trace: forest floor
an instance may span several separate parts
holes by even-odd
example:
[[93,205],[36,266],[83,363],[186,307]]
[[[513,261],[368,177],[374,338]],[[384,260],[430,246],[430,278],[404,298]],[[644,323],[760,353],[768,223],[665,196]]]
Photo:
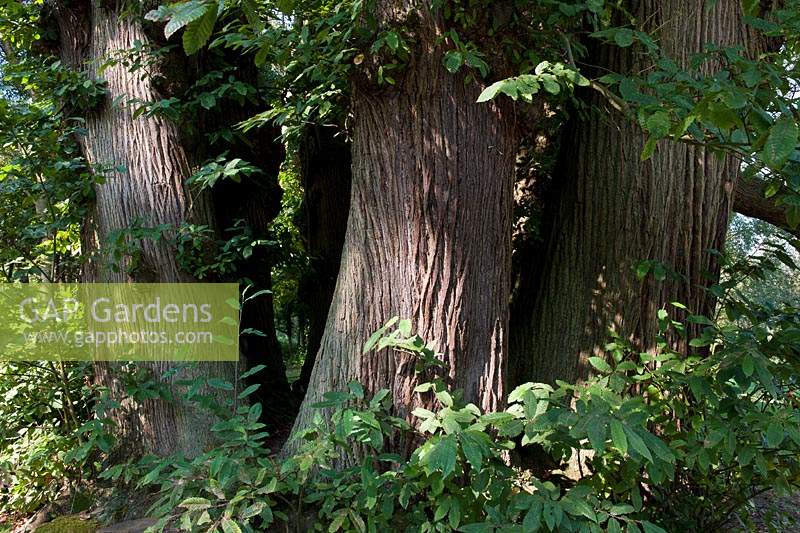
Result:
[[[153,521],[141,520],[129,521],[102,527],[87,513],[80,515],[54,517],[52,522],[43,521],[35,515],[30,517],[13,517],[6,515],[0,515],[0,533],[141,533]],[[735,517],[726,531],[737,533],[754,532],[763,533],[800,533],[800,493],[787,497],[777,497],[772,493],[766,493],[759,496],[751,503],[750,514],[755,529],[751,529]]]
[[[751,504],[750,515],[758,532],[778,532],[785,533],[796,532],[800,533],[800,492],[790,496],[779,497],[770,491],[756,497]],[[737,531],[748,531],[743,528]]]

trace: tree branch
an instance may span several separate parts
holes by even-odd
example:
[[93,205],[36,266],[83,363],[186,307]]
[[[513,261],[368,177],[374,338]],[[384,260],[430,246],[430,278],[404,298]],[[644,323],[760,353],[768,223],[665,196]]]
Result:
[[736,183],[733,206],[734,211],[746,216],[759,219],[775,226],[789,233],[795,237],[800,238],[800,227],[792,228],[788,223],[786,217],[785,206],[777,206],[773,198],[764,198],[766,183],[757,179],[745,179],[739,178]]

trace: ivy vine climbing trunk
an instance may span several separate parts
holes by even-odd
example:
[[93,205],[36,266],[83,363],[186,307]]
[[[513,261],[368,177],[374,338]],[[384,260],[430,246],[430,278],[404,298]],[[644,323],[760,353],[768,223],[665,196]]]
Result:
[[448,378],[453,385],[464,390],[466,399],[485,409],[495,409],[502,403],[508,323],[507,303],[510,281],[512,181],[517,144],[513,111],[505,104],[476,104],[483,85],[466,79],[464,74],[449,74],[442,65],[443,44],[441,22],[427,3],[412,9],[400,2],[378,1],[377,16],[384,24],[415,16],[417,49],[394,86],[376,87],[364,78],[356,81],[353,88],[354,116],[351,201],[340,271],[321,344],[295,429],[306,427],[323,392],[344,389],[350,380],[358,380],[370,391],[388,387],[392,393],[396,415],[405,416],[422,401],[413,392],[416,382],[413,357],[391,350],[361,354],[361,347],[368,336],[394,315],[411,319],[413,331],[436,344],[448,366]]
[[[204,195],[190,195],[184,183],[191,169],[176,125],[161,116],[134,117],[132,107],[125,103],[135,99],[145,103],[161,99],[153,85],[153,72],[131,72],[123,62],[106,62],[138,44],[146,47],[151,42],[142,25],[142,15],[130,11],[130,4],[120,1],[72,0],[54,4],[60,33],[59,52],[66,65],[85,71],[89,78],[106,81],[107,95],[96,108],[85,110],[86,132],[79,140],[87,162],[103,172],[104,181],[96,186],[96,202],[90,218],[84,228],[84,252],[90,255],[84,279],[90,282],[190,282],[193,278],[180,268],[175,247],[167,238],[139,240],[138,265],[132,271],[130,261],[117,271],[109,269],[104,255],[109,235],[137,225],[148,227],[167,225],[174,228],[187,221],[214,226],[210,200]],[[213,440],[209,429],[213,418],[184,402],[153,399],[137,402],[127,397],[113,414],[117,426],[117,436],[124,453],[150,452],[162,455],[178,452],[193,454],[203,451]],[[156,362],[137,365],[151,370],[155,379],[166,383],[175,392],[174,380],[213,376],[233,380],[236,368],[230,363],[206,363],[174,373],[174,363]],[[99,382],[109,388],[112,398],[122,399],[126,396],[122,366],[115,364],[96,364],[96,375]]]
[[[532,312],[513,333],[511,342],[512,382],[574,380],[588,374],[587,358],[602,354],[612,330],[641,350],[654,350],[658,331],[657,311],[665,306],[672,315],[681,313],[669,303],[679,301],[696,314],[711,314],[716,300],[707,288],[719,278],[719,259],[707,250],[722,250],[731,210],[733,190],[740,164],[734,157],[720,157],[702,147],[668,141],[659,142],[654,155],[644,162],[640,158],[646,138],[638,126],[612,109],[602,94],[586,91],[584,100],[594,111],[585,120],[574,118],[568,128],[556,172],[556,186],[562,188],[551,214],[545,266],[536,285]],[[712,4],[674,0],[630,0],[624,5],[648,31],[654,32],[665,53],[686,68],[692,54],[702,51],[707,42],[722,46],[743,45],[753,50],[755,36],[742,24],[740,0],[721,0]],[[603,72],[639,73],[647,69],[646,57],[634,47],[600,46],[586,60]],[[638,279],[633,269],[640,260],[660,261],[685,277],[685,281]],[[671,338],[675,350],[688,351],[686,338]],[[708,74],[716,67],[710,63],[701,68]]]

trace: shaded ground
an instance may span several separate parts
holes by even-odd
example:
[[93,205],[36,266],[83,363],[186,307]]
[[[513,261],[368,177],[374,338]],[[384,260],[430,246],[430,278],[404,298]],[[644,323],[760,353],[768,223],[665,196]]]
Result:
[[767,492],[755,498],[750,504],[749,515],[752,521],[752,526],[738,519],[734,519],[734,524],[738,526],[735,531],[780,532],[800,532],[800,492],[791,496],[777,497],[773,492]]
[[[98,526],[96,521],[87,513],[65,517],[47,516],[46,510],[30,517],[16,517],[16,519],[6,515],[0,515],[0,533],[142,533],[147,526],[153,524],[148,519],[122,522],[108,526]],[[760,533],[785,533],[800,532],[800,493],[787,497],[777,497],[772,493],[766,493],[757,497],[748,508],[749,520],[743,520],[735,516],[726,531],[741,533],[754,531]],[[84,529],[75,528],[74,520],[80,520]],[[49,517],[54,519],[48,523]]]

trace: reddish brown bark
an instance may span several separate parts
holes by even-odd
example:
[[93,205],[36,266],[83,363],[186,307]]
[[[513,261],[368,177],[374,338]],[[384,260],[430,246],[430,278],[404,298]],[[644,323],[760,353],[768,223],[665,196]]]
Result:
[[800,228],[791,226],[787,220],[786,211],[786,206],[776,205],[776,198],[766,198],[764,194],[767,184],[757,179],[747,179],[741,178],[736,182],[733,208],[737,212],[746,216],[762,220],[783,230],[797,238],[800,238]]
[[[586,92],[583,99],[596,110],[585,120],[571,121],[556,172],[560,196],[553,208],[552,228],[547,239],[547,263],[536,285],[534,307],[525,324],[513,332],[511,356],[515,364],[513,382],[573,380],[588,374],[587,357],[601,354],[612,330],[641,350],[652,350],[656,345],[658,310],[677,300],[696,313],[711,314],[715,300],[705,289],[719,276],[719,263],[707,249],[722,249],[731,208],[733,187],[740,165],[732,156],[721,159],[702,148],[663,140],[650,160],[639,161],[646,137],[637,126],[611,109],[601,94]],[[653,31],[666,53],[683,65],[709,41],[722,46],[741,44],[752,47],[753,37],[742,23],[739,0],[721,0],[709,8],[703,3],[643,0],[626,2],[626,6],[646,30]],[[638,73],[648,68],[637,48],[596,47],[586,62],[607,72]],[[683,281],[638,281],[633,271],[636,262],[648,259],[665,263],[687,278]],[[674,338],[673,347],[682,351],[688,350],[685,339]],[[704,66],[706,73],[715,67],[711,64]]]
[[[510,286],[510,252],[512,189],[516,137],[513,112],[504,104],[475,104],[482,85],[445,71],[441,63],[442,51],[436,35],[438,24],[423,5],[419,47],[396,86],[379,89],[358,83],[354,89],[353,179],[349,217],[339,276],[317,359],[295,428],[307,426],[314,410],[309,406],[321,399],[323,392],[345,388],[349,380],[358,380],[372,391],[385,387],[393,393],[395,412],[404,417],[420,401],[412,391],[416,383],[413,358],[392,350],[360,354],[363,342],[390,317],[397,315],[411,319],[414,332],[435,343],[449,367],[448,378],[454,386],[464,389],[466,398],[484,409],[495,409],[502,403],[508,316],[507,303]],[[392,19],[400,8],[389,1],[379,5],[380,16]]]
[[[123,15],[124,5],[120,2],[77,0],[57,4],[55,9],[60,31],[60,53],[64,63],[78,69],[86,68],[88,77],[107,81],[107,94],[102,104],[86,113],[86,134],[79,139],[86,160],[97,168],[114,169],[104,173],[105,181],[96,187],[96,201],[93,211],[84,228],[84,251],[90,256],[84,280],[110,282],[189,282],[193,278],[180,268],[175,247],[168,239],[144,239],[139,243],[138,266],[129,272],[124,268],[131,265],[124,260],[121,271],[113,271],[103,256],[109,235],[113,232],[140,224],[149,228],[164,224],[174,228],[187,221],[214,226],[210,199],[204,194],[190,195],[184,183],[191,173],[188,157],[175,124],[161,116],[134,118],[132,107],[118,102],[133,99],[149,102],[161,99],[150,78],[141,72],[130,72],[125,65],[118,63],[99,69],[105,60],[133,47],[136,41],[147,45],[150,40],[142,25],[141,17],[131,14]],[[108,388],[112,397],[122,400],[122,407],[113,413],[121,446],[131,453],[145,451],[164,455],[176,452],[195,454],[204,450],[214,441],[209,430],[214,418],[183,401],[148,400],[139,404],[126,396],[124,382],[119,365],[97,364],[97,380]],[[164,374],[175,368],[171,362],[157,362],[138,365],[152,371],[154,378],[170,385],[176,380],[214,376],[234,381],[235,365],[228,363],[202,363],[166,378]]]

